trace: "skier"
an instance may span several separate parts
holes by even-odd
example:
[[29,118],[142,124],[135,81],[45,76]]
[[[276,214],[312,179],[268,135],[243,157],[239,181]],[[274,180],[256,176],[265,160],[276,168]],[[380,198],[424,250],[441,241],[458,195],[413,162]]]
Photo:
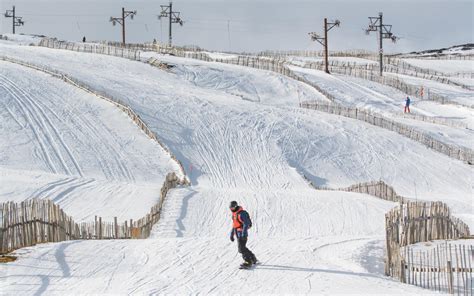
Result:
[[86,42],[86,38],[87,37],[83,36],[82,41],[84,44]]
[[407,95],[406,101],[405,99],[405,104],[404,113],[408,112],[407,111],[407,109],[409,114],[410,112],[410,107],[409,109],[410,103],[410,99]]
[[232,217],[233,225],[230,236],[230,239],[233,243],[235,234],[237,236],[238,246],[238,250],[242,255],[244,261],[241,265],[241,268],[249,268],[252,264],[256,264],[259,262],[255,256],[246,246],[248,235],[248,230],[252,225],[252,223],[248,212],[243,209],[236,201],[232,201],[229,207],[232,212]]

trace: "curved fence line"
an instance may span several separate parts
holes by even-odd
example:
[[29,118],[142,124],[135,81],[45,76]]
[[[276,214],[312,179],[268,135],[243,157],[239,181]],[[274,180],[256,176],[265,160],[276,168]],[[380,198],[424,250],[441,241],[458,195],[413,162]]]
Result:
[[0,204],[0,254],[4,254],[23,247],[33,246],[39,243],[56,242],[71,240],[102,239],[143,239],[149,237],[153,226],[159,221],[163,203],[170,189],[175,188],[179,185],[185,185],[174,172],[168,174],[162,186],[158,203],[152,206],[149,212],[143,217],[135,221],[131,219],[119,223],[116,216],[113,221],[103,221],[101,217],[96,216],[94,221],[77,223],[56,204],[48,199],[30,199],[20,203],[6,202]]
[[[324,57],[324,51],[322,50],[317,51],[311,50],[266,50],[256,54],[257,56],[276,57],[294,56],[309,57]],[[376,53],[365,50],[348,50],[346,51],[329,51],[329,56],[346,57],[358,57],[363,58],[372,57],[377,60],[378,56]]]
[[[384,65],[384,72],[400,74],[434,81],[444,84],[457,86],[465,89],[472,90],[472,86],[451,80],[452,75],[418,67],[410,65],[410,64],[399,60],[389,59],[390,62]],[[339,68],[343,69],[348,67],[356,70],[371,71],[378,76],[378,65],[371,64],[365,65],[355,65],[333,64],[330,69]],[[468,73],[463,73],[461,77],[467,77],[471,78]]]
[[51,48],[56,49],[60,49],[81,52],[101,54],[115,56],[129,59],[134,60],[140,60],[140,51],[133,49],[124,48],[122,47],[110,46],[102,44],[84,43],[69,42],[63,41],[59,41],[55,39],[48,38],[44,38],[39,42],[38,46]]
[[[470,257],[466,251],[460,252],[461,264],[456,249],[455,258],[455,267],[451,250],[440,257],[438,247],[436,247],[437,253],[428,250],[419,252],[423,257],[414,258],[412,245],[418,243],[439,240],[466,238],[470,236],[469,226],[459,219],[452,216],[449,208],[444,202],[406,202],[393,209],[385,215],[386,239],[385,274],[398,279],[402,282],[437,290],[445,289],[449,293],[456,291],[465,295],[472,295],[472,283],[469,284],[468,278],[472,276],[472,268],[466,264],[466,259]],[[457,274],[458,280],[457,285],[453,282],[453,273]],[[441,283],[441,277],[446,277],[445,283]],[[460,284],[459,280],[461,276],[464,282]]]
[[[435,81],[444,84],[457,86],[465,89],[472,90],[472,86],[451,80],[450,77],[466,77],[471,78],[474,74],[470,73],[464,73],[457,75],[443,73],[428,69],[417,67],[403,61],[396,59],[391,59],[389,57],[383,67],[384,72],[400,74],[425,79]],[[379,75],[379,68],[378,64],[369,63],[367,64],[360,64],[353,62],[346,62],[331,60],[328,65],[330,72],[338,72],[342,71],[349,75],[355,71],[368,71],[373,72],[373,75]],[[323,61],[319,62],[305,62],[302,67],[314,69],[324,70],[325,65]]]
[[[403,59],[395,58],[388,58],[386,62],[404,70],[410,70],[417,73],[425,74],[431,76],[442,76],[439,78],[446,77],[457,77],[474,78],[474,72],[470,71],[471,72],[460,72],[448,73],[418,66],[413,65],[407,62]],[[458,84],[461,86],[466,86],[462,84]],[[451,85],[452,84],[456,83],[451,81]]]
[[340,191],[360,193],[365,194],[385,200],[399,203],[408,201],[408,199],[402,196],[398,195],[393,187],[387,184],[383,180],[367,182],[359,183],[352,185],[348,187],[336,188],[327,187],[323,186],[315,186],[306,176],[302,176],[310,183],[310,185],[314,188],[318,190],[335,191]]
[[304,108],[311,109],[355,119],[363,121],[373,125],[393,131],[420,143],[434,150],[450,157],[456,159],[472,164],[474,159],[473,158],[474,153],[471,149],[448,144],[442,142],[437,140],[432,137],[409,126],[384,117],[379,114],[372,113],[366,110],[342,106],[334,104],[328,104],[316,102],[303,102],[299,105]]
[[[313,109],[318,108],[317,110],[333,114],[337,114],[367,122],[374,125],[394,131],[413,140],[417,141],[434,150],[459,160],[465,161],[471,165],[473,162],[473,152],[471,149],[459,147],[441,142],[426,134],[412,128],[407,125],[385,118],[381,115],[372,113],[368,111],[355,108],[343,107],[343,106],[316,103],[310,103],[304,102],[299,105],[305,108]],[[185,52],[174,49],[173,54],[177,56],[196,59],[206,61],[213,61],[217,62],[244,66],[254,68],[272,71],[286,76],[304,83],[311,86],[324,95],[332,102],[336,101],[335,97],[328,92],[301,76],[296,74],[290,69],[286,65],[284,60],[278,60],[264,58],[244,56],[240,56],[236,59],[212,59],[206,53],[200,52]],[[437,121],[438,124],[449,124],[451,123]],[[383,76],[382,79],[393,81]],[[424,117],[416,117],[412,119],[420,119]],[[162,49],[165,52],[169,49]]]
[[[351,116],[352,112],[334,113],[334,106],[325,105],[317,110],[324,112],[341,115],[364,121],[390,130],[396,131],[400,134],[406,136],[450,157],[471,163],[473,158],[471,149],[464,149],[440,142],[425,134],[400,123],[387,119],[380,115],[373,114],[367,111],[355,109],[355,116]],[[275,72],[304,83],[312,87],[325,96],[332,102],[336,101],[335,97],[325,90],[289,69],[285,59],[277,60],[271,58],[265,57],[237,56],[237,58],[227,59],[213,59],[207,53],[198,51],[187,51],[177,48],[160,47],[157,52],[164,54],[168,54],[180,57],[189,58],[210,62],[216,62],[237,65]],[[417,93],[420,89],[419,87],[414,87],[394,78],[375,75],[371,72],[366,71],[361,77],[380,83],[392,86],[396,86],[400,89],[404,89],[405,93],[411,94],[411,92]],[[433,100],[439,100],[445,104],[445,98],[433,94],[429,97]],[[351,108],[339,106],[340,110],[350,110]],[[311,109],[304,103],[300,106]]]
[[[472,275],[473,269],[471,259],[474,250],[474,246],[446,243],[440,244],[435,240],[444,240],[466,238],[474,239],[470,234],[469,226],[461,220],[452,216],[449,208],[444,202],[423,202],[413,201],[396,193],[394,188],[381,181],[361,183],[338,189],[323,187],[316,187],[308,180],[312,186],[319,190],[344,191],[362,193],[386,200],[400,203],[397,207],[386,213],[385,218],[386,241],[385,258],[385,274],[395,278],[402,282],[433,290],[447,292],[453,294],[472,295],[473,288]],[[427,247],[413,246],[413,244],[434,241]]]
[[[399,90],[411,96],[419,97],[421,99],[433,101],[443,104],[449,104],[458,105],[470,108],[474,108],[473,104],[469,105],[457,102],[434,92],[429,87],[423,87],[424,91],[424,95],[421,95],[421,91],[422,87],[420,86],[407,83],[396,77],[384,76],[380,76],[377,71],[373,71],[364,67],[342,67],[334,66],[330,68],[330,72],[338,74],[347,75],[371,81],[390,86]],[[305,63],[303,67],[311,69],[322,70],[324,69],[324,65],[319,63]],[[466,89],[472,89],[472,86],[465,86]],[[444,80],[448,80],[447,78],[443,78]],[[453,82],[452,84],[457,84]]]
[[468,125],[462,122],[459,122],[443,118],[436,117],[410,113],[404,113],[396,116],[398,116],[398,117],[410,119],[427,122],[435,124],[443,125],[451,127],[465,129],[469,128]]
[[189,183],[186,173],[182,164],[171,152],[169,148],[159,140],[158,136],[147,125],[133,109],[120,100],[114,98],[98,91],[92,89],[88,85],[59,71],[40,66],[15,59],[9,57],[1,56],[0,59],[6,61],[37,70],[61,79],[66,82],[78,88],[83,90],[111,103],[117,107],[130,117],[135,124],[151,139],[160,145],[160,146],[177,164],[183,177],[183,183]]

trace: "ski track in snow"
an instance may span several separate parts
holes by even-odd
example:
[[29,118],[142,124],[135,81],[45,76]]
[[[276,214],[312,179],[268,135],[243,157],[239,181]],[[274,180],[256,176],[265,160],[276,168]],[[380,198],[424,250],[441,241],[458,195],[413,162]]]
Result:
[[[62,143],[62,147],[72,160],[73,158],[68,148],[65,146],[58,133],[46,116],[43,110],[27,93],[23,91],[11,81],[7,79],[4,75],[0,75],[0,83],[2,83],[2,87],[14,98],[22,110],[24,118],[27,119],[40,145],[48,166],[54,174],[58,172],[57,166],[61,166],[63,169],[63,173],[72,174],[62,155],[58,147],[57,142]],[[52,157],[49,153],[45,143],[51,143],[52,150],[56,159],[56,163],[53,162]],[[82,175],[76,162],[76,173]],[[51,129],[54,132],[50,132]]]
[[[159,198],[159,189],[167,173],[179,169],[160,146],[149,139],[120,111],[112,105],[40,72],[5,62],[0,62],[2,67],[0,73],[0,104],[5,112],[0,112],[2,123],[0,127],[0,170],[11,175],[1,181],[0,200],[23,200],[27,198],[50,198],[64,208],[78,220],[89,217],[94,213],[104,217],[125,215],[124,219],[142,217]],[[134,200],[127,197],[132,193],[138,194],[145,202],[142,207],[132,210],[130,215],[125,213]],[[19,177],[25,171],[50,173],[46,179],[38,181],[38,177],[25,174],[22,182]],[[94,203],[78,207],[81,200],[88,200],[95,195],[97,204],[104,207],[94,207]],[[115,208],[103,204],[108,198]],[[28,187],[26,180],[32,181]]]
[[[295,103],[294,90],[304,98],[320,96],[297,83],[289,88],[284,78],[272,80],[271,85],[282,97],[269,98],[262,86],[268,83],[267,72],[226,65],[223,72],[220,66],[171,57],[162,58],[179,66],[173,74],[140,63],[112,57],[40,48],[6,46],[0,43],[0,53],[53,67],[127,102],[182,161],[193,183],[191,187],[172,189],[165,201],[160,222],[153,228],[151,238],[146,240],[83,241],[46,244],[19,250],[20,258],[15,262],[5,265],[5,280],[0,286],[5,291],[26,294],[63,294],[74,290],[82,293],[141,294],[227,294],[234,290],[243,293],[276,293],[323,294],[350,293],[379,294],[383,293],[422,294],[430,291],[402,284],[381,274],[380,261],[383,255],[384,214],[396,204],[360,194],[312,190],[301,175],[305,175],[316,184],[337,187],[381,178],[394,186],[399,194],[411,196],[414,182],[420,199],[444,199],[455,211],[471,219],[473,214],[469,209],[472,193],[469,166],[439,154],[401,136],[358,121],[293,107]],[[228,240],[231,223],[228,202],[236,199],[250,212],[254,225],[250,231],[249,245],[263,264],[250,271],[238,270],[240,259],[236,245]],[[79,189],[95,183],[64,176],[37,188],[36,194],[46,195],[53,191],[60,200]],[[240,72],[249,72],[255,80],[250,87]],[[225,73],[226,82],[216,73]]]
[[[238,291],[243,294],[256,294],[260,293],[275,294],[297,293],[308,294],[320,293],[325,294],[348,293],[381,294],[429,294],[430,291],[408,285],[403,285],[376,273],[370,273],[361,266],[354,263],[360,261],[359,253],[374,243],[380,246],[383,242],[382,238],[327,237],[322,239],[306,238],[287,240],[264,238],[249,246],[258,254],[272,254],[267,258],[263,259],[262,264],[251,270],[238,270],[238,256],[235,245],[221,239],[196,238],[184,239],[173,238],[139,241],[84,241],[42,245],[22,250],[28,256],[6,266],[7,284],[23,280],[27,271],[33,267],[36,276],[28,276],[29,285],[6,285],[5,293],[13,292],[9,287],[15,287],[16,293],[27,294],[39,294],[45,292],[52,295],[62,295],[80,289],[81,293],[136,294],[213,294],[226,295],[231,291]],[[90,254],[95,252],[100,253],[108,252],[107,260],[98,260]]]

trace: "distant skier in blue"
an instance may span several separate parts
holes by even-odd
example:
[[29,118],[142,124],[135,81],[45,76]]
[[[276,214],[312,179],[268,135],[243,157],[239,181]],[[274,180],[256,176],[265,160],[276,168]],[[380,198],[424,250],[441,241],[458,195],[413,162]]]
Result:
[[234,236],[237,236],[238,244],[238,250],[242,255],[244,261],[241,265],[241,268],[248,268],[254,264],[259,263],[256,257],[246,246],[248,235],[248,229],[251,228],[252,224],[250,217],[247,211],[244,210],[236,201],[232,201],[229,207],[232,213],[232,218],[233,224],[230,236],[230,239],[233,243],[234,239]]
[[411,101],[409,97],[407,95],[407,98],[405,100],[405,104],[404,113],[407,113],[407,110],[409,114],[410,112],[410,107],[409,109],[410,103]]

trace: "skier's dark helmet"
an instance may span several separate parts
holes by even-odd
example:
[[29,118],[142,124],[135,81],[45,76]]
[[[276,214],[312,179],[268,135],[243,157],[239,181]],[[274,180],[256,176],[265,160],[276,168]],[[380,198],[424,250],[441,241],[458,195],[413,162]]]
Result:
[[231,201],[230,206],[229,204],[229,209],[230,207],[231,211],[235,211],[238,206],[238,203],[235,201]]

